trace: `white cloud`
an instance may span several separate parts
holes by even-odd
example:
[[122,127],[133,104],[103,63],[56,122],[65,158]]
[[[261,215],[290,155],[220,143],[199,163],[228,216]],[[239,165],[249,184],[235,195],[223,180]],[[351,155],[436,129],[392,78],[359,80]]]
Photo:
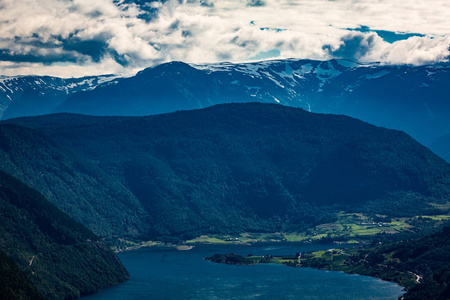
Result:
[[431,38],[427,36],[421,37],[414,36],[406,40],[394,42],[393,44],[386,44],[386,43],[379,45],[370,51],[367,55],[362,58],[363,61],[380,61],[389,64],[412,64],[416,65],[431,64],[437,62],[442,62],[448,60],[449,54],[450,36]]
[[[426,1],[354,0],[275,0],[253,1],[246,0],[188,1],[170,0],[164,3],[152,2],[146,8],[151,8],[155,14],[145,20],[139,16],[144,13],[137,4],[116,5],[110,0],[0,0],[0,61],[0,74],[26,74],[30,73],[69,76],[77,76],[90,74],[134,72],[155,63],[173,60],[190,62],[245,61],[262,53],[279,53],[281,57],[328,59],[335,56],[344,56],[366,62],[371,61],[400,64],[422,64],[445,61],[449,55],[450,2],[443,0]],[[365,25],[375,30],[423,34],[389,43],[373,32],[363,33],[346,30]]]

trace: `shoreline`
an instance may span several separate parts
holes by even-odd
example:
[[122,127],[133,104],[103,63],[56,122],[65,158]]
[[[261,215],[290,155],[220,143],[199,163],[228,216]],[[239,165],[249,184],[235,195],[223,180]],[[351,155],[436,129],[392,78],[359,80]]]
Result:
[[[302,268],[310,268],[323,271],[341,272],[347,274],[352,274],[360,276],[367,276],[388,282],[394,283],[403,289],[402,291],[406,292],[413,287],[411,285],[406,286],[399,280],[392,279],[382,275],[378,276],[369,272],[364,272],[370,269],[368,268],[358,272],[358,269],[341,269],[337,268],[331,264],[320,266],[315,265],[311,263],[315,258],[310,259],[302,257],[300,265],[296,263],[297,259],[293,255],[277,256],[268,255],[265,259],[265,261],[258,261],[262,256],[246,257],[243,259],[253,259],[253,262],[239,263],[235,263],[217,262],[205,257],[202,259],[217,263],[235,265],[246,265],[269,264],[280,264],[287,267]],[[194,249],[196,245],[176,244],[164,244],[160,242],[147,242],[147,243],[140,245],[129,247],[116,253],[128,252],[142,248],[174,248],[180,251],[188,251]],[[250,243],[242,243],[234,241],[228,241],[226,242],[219,242],[215,243],[211,242],[207,243],[204,242],[194,243],[198,245],[234,245],[241,246],[252,245],[262,243],[267,243],[271,244],[284,243],[288,244],[292,243],[301,244],[321,244],[317,242],[309,243],[311,242],[287,241],[261,241]],[[320,252],[331,253],[334,251],[343,252],[338,248],[333,249],[314,251],[306,253],[306,255]],[[351,244],[346,244],[347,246],[342,249],[351,249],[358,250]],[[409,272],[404,272],[411,276],[416,275]],[[414,281],[417,285],[417,280]],[[289,258],[289,260],[283,258]]]
[[[197,242],[174,244],[167,244],[160,242],[151,241],[139,242],[143,244],[141,244],[125,247],[127,248],[115,249],[112,247],[113,252],[118,253],[122,253],[132,251],[143,248],[174,248],[181,251],[187,251],[192,249],[199,245],[228,245],[245,246],[249,246],[261,243],[287,243],[310,244],[320,244],[320,242],[296,241],[283,241],[263,240],[258,241],[250,242],[235,241],[213,242]],[[355,245],[352,243],[339,242],[335,244],[350,245]]]
[[[326,271],[342,272],[348,274],[353,274],[361,276],[369,276],[380,280],[394,283],[401,287],[405,292],[420,283],[420,276],[409,271],[402,272],[398,269],[385,269],[382,271],[371,265],[367,265],[363,263],[359,262],[347,264],[340,256],[352,256],[352,254],[357,253],[358,249],[349,247],[341,249],[332,249],[299,253],[292,255],[272,255],[268,254],[263,256],[255,255],[245,257],[235,253],[219,254],[215,254],[211,257],[207,257],[203,258],[214,263],[233,265],[245,265],[274,264],[283,265],[287,267],[302,268],[312,268],[317,270]],[[401,272],[400,276],[391,276],[391,271]]]
[[[248,246],[266,243],[271,243],[275,244],[280,243],[317,244],[321,244],[325,243],[324,241],[320,240],[283,240],[263,239],[247,241],[237,240],[220,240],[212,237],[210,241],[187,241],[177,244],[169,243],[165,243],[158,241],[142,241],[137,244],[133,242],[128,242],[133,244],[129,246],[124,248],[116,249],[113,247],[110,248],[116,253],[120,253],[127,252],[143,248],[175,248],[181,251],[187,251],[192,249],[200,245],[225,245]],[[351,246],[362,245],[366,245],[365,241],[358,241],[351,240],[347,241],[332,241],[326,242],[328,244],[345,245]]]
[[114,253],[118,254],[119,253],[131,252],[132,251],[144,248],[174,248],[180,251],[187,251],[192,249],[196,246],[194,245],[174,244],[166,244],[159,242],[155,242],[151,241],[149,242],[145,242],[142,244],[131,246],[125,248],[117,249],[112,249]]
[[[426,219],[428,223],[436,226],[448,219],[450,221],[450,216],[444,215],[438,215],[430,216],[424,215],[387,220],[377,221],[363,213],[349,213],[339,212],[337,215],[338,220],[336,222],[317,225],[304,232],[244,232],[237,234],[221,234],[201,235],[189,240],[182,241],[178,243],[166,243],[158,241],[132,241],[123,239],[113,240],[109,243],[114,252],[118,253],[135,250],[146,247],[165,247],[194,246],[203,244],[224,245],[230,244],[237,245],[251,245],[262,242],[272,243],[289,242],[309,243],[314,244],[318,243],[366,245],[371,242],[396,240],[400,239],[397,235],[413,234],[413,228],[421,229],[419,225],[411,225],[411,221]],[[385,238],[390,236],[393,238]]]

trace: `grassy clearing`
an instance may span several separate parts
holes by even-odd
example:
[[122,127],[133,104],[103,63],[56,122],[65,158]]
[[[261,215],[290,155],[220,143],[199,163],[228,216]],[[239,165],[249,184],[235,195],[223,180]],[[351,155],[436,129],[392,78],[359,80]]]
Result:
[[189,244],[196,243],[207,243],[222,244],[226,243],[226,239],[228,238],[223,237],[209,236],[203,235],[201,236],[191,240],[187,240],[185,243]]
[[324,239],[340,241],[346,243],[351,243],[356,244],[378,234],[396,234],[403,231],[409,231],[420,225],[418,221],[425,220],[436,222],[450,221],[450,215],[417,216],[410,218],[388,218],[382,215],[377,215],[373,218],[361,213],[347,213],[341,212],[337,214],[337,221],[333,223],[325,223],[309,229],[303,232],[292,232],[286,233],[282,232],[274,233],[244,233],[232,236],[227,235],[202,236],[185,242],[188,244],[197,243],[214,243],[218,244],[223,243],[246,244],[258,242],[278,242],[282,241],[293,242],[317,242]]
[[424,216],[419,216],[423,218],[427,218],[437,221],[445,221],[450,220],[450,215],[434,215],[430,216],[422,215]]
[[442,210],[440,211],[445,211],[449,212],[450,210],[450,202],[448,202],[444,204],[428,203],[432,206],[437,209]]
[[312,252],[311,254],[316,258],[320,258],[328,251],[326,250],[322,250],[324,251],[320,251]]
[[148,247],[155,247],[168,246],[158,241],[144,241],[136,242],[123,239],[120,239],[111,247],[113,251],[118,252],[129,251],[141,248]]
[[[428,223],[427,226],[436,226],[450,220],[450,215],[443,214],[439,215],[423,215],[410,218],[389,218],[382,215],[378,215],[371,217],[362,213],[349,213],[341,212],[336,214],[337,220],[333,223],[326,223],[318,225],[301,232],[250,233],[243,233],[236,235],[203,235],[193,239],[185,241],[183,244],[191,245],[199,243],[208,244],[248,244],[260,242],[306,242],[335,241],[347,244],[352,244],[365,243],[373,237],[380,234],[391,235],[404,232],[421,229],[424,223]],[[120,240],[112,249],[116,251],[123,251],[130,250],[142,247],[165,246],[161,243],[152,241],[142,242],[135,242]],[[432,204],[445,209],[450,204]]]
[[237,235],[218,235],[208,236],[204,235],[184,242],[188,244],[197,243],[201,243],[212,244],[210,243],[219,244],[246,244],[260,242],[275,242],[286,241],[285,235],[281,233],[244,233]]

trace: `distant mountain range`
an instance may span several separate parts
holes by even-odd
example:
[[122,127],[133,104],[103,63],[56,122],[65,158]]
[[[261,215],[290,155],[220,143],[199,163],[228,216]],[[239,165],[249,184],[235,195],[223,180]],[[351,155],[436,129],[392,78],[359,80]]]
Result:
[[236,64],[227,63],[204,65],[191,65],[180,62],[173,62],[146,69],[129,78],[97,77],[74,79],[62,79],[47,77],[3,77],[0,86],[0,110],[3,114],[3,119],[14,117],[61,112],[101,115],[139,116],[202,108],[216,104],[234,102],[256,102],[275,103],[302,108],[308,111],[348,115],[376,125],[404,131],[443,157],[450,149],[446,146],[450,129],[450,102],[448,98],[450,91],[450,66],[446,64],[425,66],[395,66],[375,64],[359,64],[345,60],[316,61],[287,59],[281,60]]
[[394,217],[441,213],[436,204],[447,202],[450,191],[450,165],[404,133],[376,127],[349,117],[310,113],[300,109],[271,104],[225,104],[204,109],[144,117],[100,117],[66,114],[61,114],[13,119],[0,126],[3,136],[0,140],[1,168],[39,190],[67,213],[96,232],[105,236],[130,237],[145,239],[180,240],[211,233],[269,232],[299,230],[331,221],[338,211],[376,213]]
[[429,145],[429,148],[433,150],[435,153],[439,155],[447,161],[450,162],[450,133],[445,135],[444,135],[439,138]]
[[31,116],[51,113],[55,108],[66,100],[71,95],[76,92],[91,90],[100,84],[108,82],[114,79],[114,76],[95,76],[79,78],[72,78],[66,79],[47,76],[0,76],[0,116],[4,119],[25,116]]

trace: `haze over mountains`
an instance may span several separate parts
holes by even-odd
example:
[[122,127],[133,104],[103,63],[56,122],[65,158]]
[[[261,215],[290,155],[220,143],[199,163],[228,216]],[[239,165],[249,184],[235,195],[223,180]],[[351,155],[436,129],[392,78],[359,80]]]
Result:
[[[359,64],[346,60],[315,61],[291,59],[240,64],[225,63],[206,65],[191,65],[180,62],[172,62],[143,70],[133,77],[114,79],[101,85],[101,82],[112,78],[91,79],[89,87],[67,90],[62,82],[60,88],[50,88],[46,85],[31,84],[25,80],[9,79],[9,89],[27,90],[27,93],[15,93],[7,96],[11,97],[10,106],[5,101],[3,118],[59,112],[66,112],[96,115],[115,115],[138,116],[201,108],[221,103],[236,102],[258,102],[275,103],[302,108],[308,111],[348,115],[376,125],[404,131],[443,157],[448,157],[448,151],[446,134],[450,134],[450,104],[448,100],[449,92],[450,68],[448,64],[441,64],[426,66],[397,66],[373,64]],[[0,97],[5,99],[5,88]],[[35,77],[28,81],[39,82]]]
[[[2,168],[45,194],[62,209],[97,233],[110,236],[171,240],[185,239],[208,233],[271,232],[282,230],[297,230],[333,220],[337,211],[379,213],[393,217],[443,213],[431,204],[446,203],[450,187],[450,165],[402,132],[379,128],[349,117],[308,113],[303,110],[276,105],[251,103],[247,104],[226,104],[204,109],[144,117],[99,117],[64,114],[14,119],[7,121],[33,130],[5,124],[0,126],[8,137],[7,130],[15,130],[14,138],[2,138]],[[34,159],[17,150],[18,145],[27,145],[41,153]],[[81,201],[73,201],[78,195],[82,196]]]

